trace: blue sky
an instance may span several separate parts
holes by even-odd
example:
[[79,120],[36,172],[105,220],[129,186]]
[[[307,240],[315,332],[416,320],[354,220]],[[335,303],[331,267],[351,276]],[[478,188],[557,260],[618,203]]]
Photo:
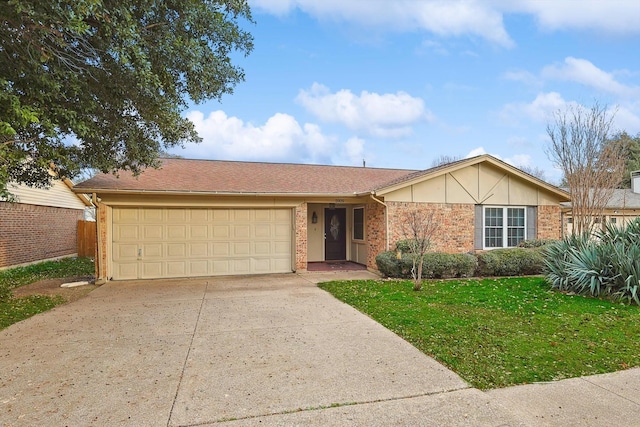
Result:
[[427,169],[441,156],[466,157],[487,152],[516,166],[542,168],[548,181],[555,183],[562,177],[544,154],[548,139],[545,127],[554,120],[551,114],[572,104],[590,106],[597,102],[615,111],[614,128],[635,135],[640,132],[640,2],[633,0],[522,0],[466,1],[394,0],[250,0],[255,24],[246,25],[254,37],[255,49],[248,57],[236,56],[235,63],[244,69],[247,79],[221,100],[191,106],[184,114],[194,122],[203,142],[170,151],[187,158],[328,164],[361,166],[364,158],[368,167]]

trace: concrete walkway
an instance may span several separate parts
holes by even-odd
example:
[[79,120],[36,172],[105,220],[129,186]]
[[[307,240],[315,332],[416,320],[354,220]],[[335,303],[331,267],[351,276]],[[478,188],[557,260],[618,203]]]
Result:
[[[375,322],[316,287],[316,282],[341,278],[372,278],[371,273],[365,272],[314,273],[245,277],[107,283],[81,300],[37,316],[0,331],[0,426],[121,426],[252,426],[256,425],[369,426],[407,425],[480,426],[546,425],[638,425],[635,415],[640,407],[640,371],[636,370],[596,377],[483,392],[471,388],[456,375]],[[608,405],[589,406],[589,397]]]

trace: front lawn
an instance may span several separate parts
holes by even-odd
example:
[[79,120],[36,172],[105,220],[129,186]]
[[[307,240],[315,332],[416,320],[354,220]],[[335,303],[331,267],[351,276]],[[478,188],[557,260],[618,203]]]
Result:
[[0,271],[0,329],[52,308],[57,305],[64,303],[65,299],[60,296],[53,297],[41,295],[33,295],[20,298],[15,298],[12,294],[12,290],[21,286],[47,279],[94,275],[94,269],[93,259],[88,258],[66,258],[61,260],[44,262],[23,267],[18,267]]
[[376,281],[339,281],[323,283],[320,287],[366,314],[453,370],[476,388],[486,389],[616,371],[640,365],[640,307],[624,305],[575,295],[567,295],[552,291],[542,277],[521,277],[473,280],[425,281],[421,291],[415,292],[411,281],[380,280]]

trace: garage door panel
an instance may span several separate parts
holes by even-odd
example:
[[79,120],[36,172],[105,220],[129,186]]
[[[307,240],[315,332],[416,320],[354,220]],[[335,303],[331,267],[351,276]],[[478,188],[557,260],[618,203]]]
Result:
[[189,228],[189,235],[190,239],[205,240],[209,238],[208,233],[208,226],[206,225],[191,225]]
[[282,258],[272,258],[271,261],[272,265],[271,266],[272,271],[278,273],[282,273],[291,271],[291,261],[289,257],[284,257]]
[[163,240],[163,225],[143,225],[143,232],[141,238],[145,240]]
[[272,243],[272,254],[275,255],[280,255],[280,257],[290,255],[290,243],[288,242],[276,242],[278,241]]
[[115,279],[123,279],[245,274],[277,272],[290,272],[292,263],[292,217],[290,209],[224,209],[138,208],[113,208],[113,270]]
[[113,248],[114,254],[114,260],[136,260],[138,252],[138,244],[131,244],[121,243],[119,244],[115,244]]
[[137,224],[139,221],[139,210],[136,208],[132,208],[128,209],[122,208],[124,209],[118,209],[114,210],[113,215],[114,222],[132,222]]
[[230,243],[226,242],[215,242],[212,244],[213,250],[212,252],[214,257],[218,257],[222,256],[222,257],[231,255],[230,247]]
[[215,239],[229,238],[231,234],[230,227],[230,225],[215,225],[217,226],[213,226],[213,236],[211,236]]
[[230,265],[234,274],[249,274],[251,271],[251,260],[247,258],[241,259],[235,259],[231,260]]
[[213,275],[226,275],[231,274],[231,261],[226,259],[222,259],[224,260],[216,260],[212,261],[212,271]]
[[271,260],[268,258],[264,259],[254,259],[254,269],[256,273],[267,273],[271,271]]
[[143,212],[142,217],[143,222],[147,223],[151,222],[153,223],[164,222],[164,216],[165,210],[161,209],[143,209],[142,212]]
[[162,268],[165,263],[166,262],[158,261],[156,262],[143,262],[142,267],[141,278],[157,278],[164,277]]
[[209,245],[206,241],[201,243],[188,243],[188,254],[190,258],[199,257],[209,257],[209,250],[208,252]]
[[274,227],[274,231],[273,238],[280,239],[288,239],[290,238],[291,230],[291,225],[289,224],[275,224]]
[[191,212],[183,209],[171,209],[166,211],[167,213],[167,220],[170,222],[186,222],[187,220],[187,215]]
[[114,241],[139,241],[139,225],[129,225],[123,224],[116,228],[114,234]]
[[267,241],[263,242],[254,242],[254,254],[257,255],[267,255],[267,256],[272,252],[271,247],[271,242]]
[[116,270],[113,275],[119,279],[127,280],[128,279],[135,279],[139,278],[138,269],[139,271],[138,263],[129,263],[123,262],[116,265]]
[[247,256],[251,254],[250,248],[251,246],[252,245],[248,242],[238,242],[233,244],[233,251],[231,255],[236,256]]
[[233,225],[232,228],[233,232],[232,237],[237,238],[235,239],[242,238],[247,238],[251,237],[250,229],[250,225]]
[[169,240],[186,240],[188,236],[187,235],[187,227],[184,225],[171,225],[167,227],[167,236]]
[[187,254],[186,246],[187,248],[187,243],[168,243],[166,246],[167,250],[165,255],[169,258],[185,258]]
[[184,277],[188,275],[187,266],[186,261],[168,261],[166,263],[167,271],[165,277]]
[[151,243],[147,244],[141,244],[141,256],[144,258],[163,258],[163,245],[160,243]]

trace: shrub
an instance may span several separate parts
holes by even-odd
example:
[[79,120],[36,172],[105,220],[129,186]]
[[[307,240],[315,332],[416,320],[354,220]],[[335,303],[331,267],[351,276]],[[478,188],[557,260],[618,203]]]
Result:
[[548,246],[544,251],[545,263],[545,275],[551,286],[559,290],[573,292],[584,295],[609,297],[615,299],[640,304],[640,262],[640,218],[624,227],[619,227],[609,224],[593,238],[587,235],[571,236]]
[[478,276],[517,276],[542,274],[544,270],[544,257],[539,249],[511,248],[506,249],[497,249],[484,252],[477,254],[478,260],[478,268],[476,272]]
[[[451,254],[435,252],[425,254],[422,274],[422,278],[438,278],[461,277],[471,277],[477,265],[477,259],[472,254]],[[404,252],[399,260],[395,251],[389,251],[379,254],[376,258],[376,264],[380,272],[387,277],[399,278],[403,278],[407,279],[412,278],[411,270],[414,265],[410,256]]]
[[438,252],[424,254],[423,277],[432,278],[442,278],[465,277],[472,277],[477,266],[477,258],[470,254],[450,254]]
[[543,247],[556,241],[557,240],[543,239],[528,239],[530,240],[525,240],[521,241],[518,245],[518,247],[525,248],[536,248]]

